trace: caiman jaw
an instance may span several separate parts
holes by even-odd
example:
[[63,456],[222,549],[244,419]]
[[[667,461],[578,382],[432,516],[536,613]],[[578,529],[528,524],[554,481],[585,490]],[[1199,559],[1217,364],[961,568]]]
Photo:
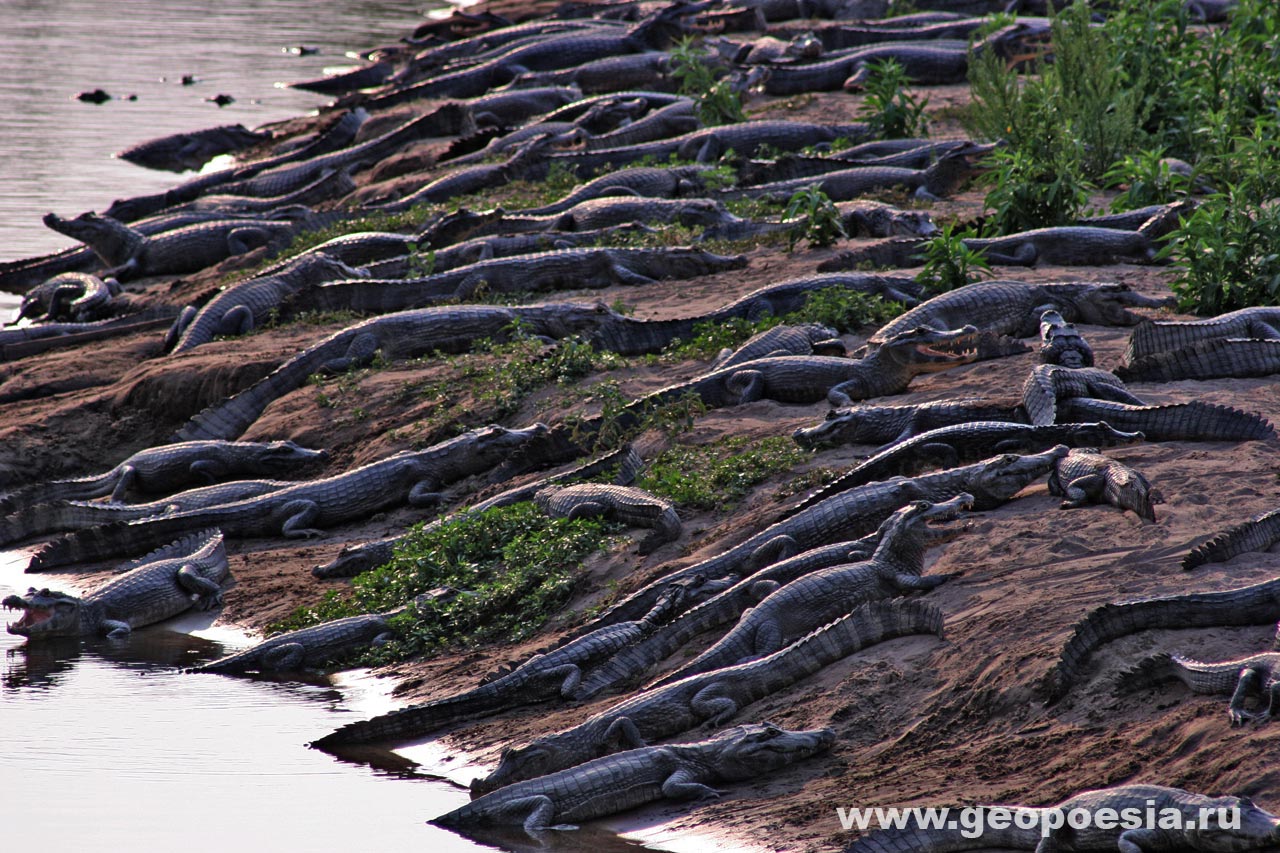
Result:
[[52,619],[54,612],[52,608],[48,608],[29,606],[19,596],[8,596],[3,603],[6,610],[19,610],[23,611],[21,618],[15,622],[8,623],[6,627],[8,633],[18,635],[29,635],[31,629]]

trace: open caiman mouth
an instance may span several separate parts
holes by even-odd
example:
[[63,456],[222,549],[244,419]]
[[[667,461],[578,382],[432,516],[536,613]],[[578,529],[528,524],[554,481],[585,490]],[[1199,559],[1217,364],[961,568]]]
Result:
[[957,351],[950,351],[937,349],[927,344],[921,344],[915,347],[915,352],[929,362],[948,364],[963,364],[976,361],[978,353],[976,347],[966,347]]
[[6,624],[8,633],[19,635],[27,635],[31,629],[52,619],[54,613],[52,608],[18,606],[10,603],[6,599],[5,604],[6,610],[20,609],[24,613],[18,621]]

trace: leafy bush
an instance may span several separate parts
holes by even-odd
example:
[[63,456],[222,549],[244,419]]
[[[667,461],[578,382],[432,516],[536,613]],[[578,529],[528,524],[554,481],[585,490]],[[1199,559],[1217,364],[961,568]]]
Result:
[[788,252],[792,250],[801,237],[806,239],[811,247],[826,247],[835,243],[837,239],[847,237],[838,208],[816,183],[795,192],[790,198],[781,221],[797,223],[789,236]]
[[716,71],[698,51],[695,41],[691,38],[684,38],[670,52],[672,63],[671,75],[676,80],[679,93],[695,98],[697,115],[704,126],[713,126],[746,121],[740,94],[732,88],[731,81],[727,76],[717,77]]
[[869,294],[853,289],[831,287],[810,293],[802,308],[785,316],[782,321],[793,324],[816,323],[830,327],[841,333],[852,332],[869,325],[880,325],[899,315],[905,309],[900,303],[886,299],[876,294]]
[[753,441],[739,435],[703,445],[677,445],[665,451],[655,459],[637,485],[687,508],[714,509],[731,505],[748,493],[752,487],[779,472],[788,470],[808,458],[808,454],[799,448],[789,437],[777,436]]
[[1280,304],[1280,209],[1247,197],[1245,193],[1233,190],[1215,195],[1204,201],[1169,238],[1163,254],[1174,261],[1177,274],[1171,285],[1183,310],[1213,315],[1255,305]]
[[1053,153],[1036,155],[1014,148],[994,150],[988,158],[991,169],[982,179],[994,185],[985,196],[985,206],[992,211],[993,224],[998,233],[1009,234],[1037,228],[1071,224],[1079,217],[1088,201],[1089,185],[1082,176],[1079,164],[1079,148],[1063,139],[1061,145]]
[[290,630],[363,613],[384,612],[409,603],[422,594],[440,587],[454,587],[460,593],[449,600],[411,608],[391,621],[398,638],[362,657],[364,663],[379,664],[402,660],[443,649],[458,642],[507,641],[526,638],[566,604],[572,593],[577,570],[588,556],[606,546],[619,526],[594,519],[551,519],[528,502],[461,516],[431,530],[420,524],[396,547],[393,559],[387,565],[355,577],[349,592],[330,591],[317,606],[299,608],[286,619],[269,627],[271,632]]
[[979,279],[982,274],[991,275],[991,270],[983,255],[965,245],[964,238],[976,235],[970,230],[955,234],[954,223],[947,223],[937,236],[925,242],[922,253],[925,264],[915,280],[925,285],[930,292],[937,293],[961,287]]
[[1103,177],[1103,183],[1108,186],[1125,185],[1127,189],[1112,201],[1111,207],[1113,211],[1131,210],[1154,204],[1164,204],[1186,195],[1191,185],[1191,179],[1186,175],[1172,171],[1161,149],[1147,149],[1135,155],[1127,155],[1113,165]]
[[927,121],[923,115],[929,99],[920,100],[903,89],[910,81],[902,65],[892,58],[867,64],[869,76],[864,101],[858,112],[859,117],[867,122],[873,136],[888,139],[910,138],[928,136]]

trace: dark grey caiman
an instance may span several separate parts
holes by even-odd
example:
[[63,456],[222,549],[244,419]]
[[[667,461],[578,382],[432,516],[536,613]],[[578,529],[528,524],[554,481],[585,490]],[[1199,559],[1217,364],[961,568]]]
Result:
[[513,789],[507,787],[623,750],[641,748],[654,741],[678,735],[702,725],[718,727],[734,717],[743,707],[777,692],[866,647],[889,639],[916,634],[942,634],[944,618],[938,609],[921,601],[867,602],[770,655],[696,675],[639,693],[595,714],[576,726],[536,738],[521,747],[504,750],[498,767],[488,777],[471,782],[472,796]]
[[119,501],[130,491],[151,494],[167,494],[193,483],[214,483],[237,476],[259,474],[282,476],[296,475],[299,468],[328,460],[327,451],[304,448],[291,441],[251,442],[199,440],[144,449],[135,453],[103,474],[75,479],[58,480],[26,486],[0,499],[0,511],[8,512],[37,503],[47,503],[57,500],[82,500],[110,495],[113,501]]
[[923,575],[926,550],[932,539],[928,527],[930,521],[952,519],[973,505],[973,496],[965,493],[937,504],[916,500],[891,514],[879,527],[879,542],[869,559],[838,565],[809,573],[773,591],[745,613],[731,629],[697,657],[661,677],[654,685],[665,685],[696,674],[731,666],[771,654],[863,603],[931,590],[949,580],[952,575]]
[[796,192],[815,185],[833,201],[848,201],[882,190],[900,188],[924,199],[935,199],[952,195],[962,183],[974,174],[974,168],[964,155],[947,155],[925,169],[911,169],[875,166],[859,166],[825,173],[820,175],[735,188],[721,192],[720,198],[733,199],[746,198],[785,201]]
[[923,85],[951,84],[964,81],[967,72],[970,46],[965,40],[940,40],[926,44],[915,42],[889,43],[852,49],[831,54],[815,62],[756,66],[747,81],[768,95],[785,96],[811,92],[846,90],[857,92],[867,78],[866,65],[892,58],[902,65],[912,83]]
[[680,536],[682,529],[681,521],[672,503],[636,487],[595,483],[582,483],[567,485],[547,485],[534,494],[534,502],[547,516],[572,519],[587,517],[604,517],[630,525],[652,528],[653,532],[639,543],[639,553],[647,554]]
[[517,431],[494,425],[475,429],[420,451],[405,451],[331,477],[294,484],[286,488],[236,502],[154,518],[91,528],[67,534],[42,546],[33,557],[27,571],[42,571],[51,567],[103,559],[122,554],[135,553],[176,534],[215,525],[230,537],[281,536],[293,538],[323,535],[323,530],[404,503],[421,506],[437,503],[439,489],[451,483],[491,469],[531,443],[545,437],[548,428],[541,423]]
[[68,221],[50,213],[43,218],[46,225],[89,246],[109,268],[107,273],[121,279],[161,275],[176,275],[199,271],[231,257],[285,238],[295,229],[294,223],[286,221],[230,219],[205,222],[149,236],[109,217],[88,212]]
[[1065,421],[1057,406],[1061,401],[1074,398],[1091,398],[1141,406],[1144,402],[1128,391],[1124,382],[1108,371],[1097,368],[1071,368],[1055,365],[1038,365],[1027,374],[1022,391],[1022,404],[1032,424],[1048,424]]
[[1181,565],[1184,570],[1190,570],[1206,564],[1224,562],[1243,553],[1264,552],[1280,540],[1280,510],[1271,510],[1214,535],[1207,541],[1194,548],[1184,557]]
[[1142,441],[1145,437],[1139,432],[1120,432],[1106,423],[1065,423],[1050,425],[1033,425],[994,421],[974,421],[934,429],[883,449],[803,499],[792,511],[797,511],[844,490],[897,475],[911,476],[924,470],[952,467],[977,461],[999,453],[1027,453],[1038,452],[1060,444],[1073,448],[1128,445]]
[[1122,362],[1130,365],[1145,357],[1164,352],[1180,350],[1206,340],[1231,338],[1248,339],[1280,339],[1280,308],[1263,306],[1242,309],[1215,317],[1196,321],[1143,321],[1132,331]]
[[[1129,692],[1174,680],[1182,681],[1192,692],[1200,694],[1231,694],[1227,716],[1234,727],[1250,722],[1265,723],[1280,714],[1280,652],[1265,652],[1237,659],[1215,662],[1203,662],[1178,654],[1163,653],[1146,658],[1118,679],[1117,691]],[[1245,707],[1254,695],[1260,699],[1258,710],[1251,712]]]
[[176,441],[203,438],[235,438],[244,432],[274,400],[302,386],[313,373],[335,374],[367,363],[378,353],[388,360],[408,358],[434,351],[451,353],[467,351],[477,339],[505,340],[516,322],[530,335],[555,339],[577,334],[586,335],[614,314],[601,303],[570,303],[515,307],[493,306],[444,306],[395,313],[358,322],[303,350],[253,386],[195,415],[175,436]]
[[1226,338],[1202,340],[1180,349],[1151,354],[1115,368],[1116,375],[1127,381],[1152,382],[1166,382],[1186,380],[1202,381],[1219,378],[1242,378],[1266,376],[1280,373],[1280,339],[1251,339]]
[[1125,285],[1117,283],[1075,282],[1037,283],[1001,280],[976,283],[933,297],[888,323],[870,337],[868,344],[872,346],[897,333],[920,326],[951,328],[971,323],[981,330],[1020,337],[1036,336],[1041,315],[1047,310],[1055,310],[1068,322],[1113,326],[1136,325],[1143,317],[1131,312],[1131,308],[1160,308],[1171,304],[1172,298],[1154,298],[1133,292]]
[[1273,624],[1280,618],[1280,577],[1260,583],[1232,589],[1188,593],[1104,604],[1092,610],[1077,623],[1059,655],[1058,661],[1045,677],[1043,688],[1047,702],[1051,704],[1063,698],[1083,671],[1085,662],[1095,649],[1115,639],[1144,630]]
[[648,610],[664,585],[694,574],[713,579],[755,570],[825,543],[839,542],[871,533],[894,512],[914,499],[939,503],[967,493],[973,496],[975,509],[984,510],[1001,506],[1033,481],[1047,474],[1069,449],[1061,445],[1042,453],[1024,456],[1005,454],[967,466],[906,479],[897,478],[852,489],[775,523],[716,556],[670,572],[626,597],[585,627],[589,629],[627,619],[634,619]]
[[584,821],[630,809],[659,799],[694,800],[720,796],[720,792],[705,783],[758,780],[768,773],[829,749],[836,739],[833,730],[786,731],[769,724],[739,726],[709,740],[692,743],[645,747],[605,757],[538,779],[533,779],[477,799],[432,821],[441,826],[462,828],[501,825],[521,825],[530,835],[572,821]]
[[[961,240],[965,247],[982,255],[991,264],[1032,267],[1039,263],[1063,266],[1101,266],[1122,263],[1154,263],[1157,253],[1146,233],[1081,226],[1056,226],[991,238],[966,237]],[[923,265],[923,240],[892,239],[841,253],[818,268],[830,270],[847,269],[869,262],[879,267],[910,267]]]
[[109,302],[122,291],[118,280],[109,277],[104,279],[86,273],[68,272],[53,277],[29,290],[19,306],[17,320],[28,319],[42,321],[69,322],[87,322],[104,318],[110,313]]
[[712,369],[720,369],[734,366],[761,358],[795,355],[809,355],[814,353],[839,356],[846,356],[846,348],[834,329],[817,324],[778,325],[754,335],[735,349],[724,348],[711,363]]
[[1156,522],[1154,504],[1163,502],[1159,492],[1153,489],[1145,476],[1130,467],[1088,449],[1073,449],[1067,456],[1060,460],[1048,479],[1048,487],[1051,494],[1064,496],[1061,509],[1077,508],[1092,503],[1109,503],[1123,510],[1128,509],[1147,521]]
[[[511,85],[519,87],[555,85],[576,86],[585,94],[603,94],[638,88],[676,92],[676,81],[670,76],[671,62],[670,54],[664,51],[645,51],[645,52],[599,59],[561,70],[545,72],[532,72],[518,75]],[[677,132],[686,132],[697,127],[696,121],[693,125]]]
[[[613,473],[612,482],[618,485],[629,485],[644,466],[643,461],[629,445],[566,471],[511,488],[445,516],[428,522],[424,526],[424,530],[434,529],[457,520],[464,513],[478,513],[496,507],[506,506],[531,499],[536,492],[545,486],[594,478],[607,473]],[[335,559],[312,569],[313,577],[324,579],[350,577],[385,564],[393,557],[396,544],[405,538],[408,533],[378,540],[343,547]]]
[[702,126],[692,99],[683,99],[654,110],[639,120],[609,132],[590,136],[583,140],[582,146],[587,152],[622,148],[666,139],[698,131]]
[[133,629],[174,617],[192,608],[207,609],[221,605],[221,585],[230,575],[221,532],[207,530],[180,539],[122,567],[127,571],[82,598],[46,589],[31,589],[26,596],[9,595],[0,604],[9,609],[20,609],[25,612],[19,621],[8,626],[8,632],[36,639],[100,634],[114,638],[126,636]]
[[1043,364],[1055,364],[1070,368],[1094,367],[1094,356],[1091,348],[1073,324],[1069,323],[1056,310],[1047,310],[1040,317],[1040,332],[1041,344],[1038,354],[1038,360]]
[[165,344],[172,354],[184,352],[211,341],[218,336],[243,335],[265,323],[291,295],[326,281],[359,277],[362,272],[322,253],[306,253],[250,278],[227,287],[197,310],[194,306],[187,306],[166,335]]
[[254,672],[263,673],[292,672],[320,668],[338,659],[370,646],[383,645],[395,636],[389,621],[407,609],[402,607],[383,613],[361,614],[275,635],[243,651],[191,668],[186,672],[240,675]]
[[[1034,850],[1043,853],[1058,850],[1140,853],[1162,851],[1240,851],[1273,849],[1280,841],[1280,819],[1256,806],[1248,798],[1231,796],[1211,797],[1180,789],[1154,785],[1134,784],[1081,792],[1053,806],[1040,808],[1024,806],[982,806],[983,812],[1002,814],[1002,821],[985,820],[981,833],[955,827],[943,828],[913,826],[880,830],[860,838],[845,849],[845,853],[941,853],[980,849]],[[1066,825],[1065,818],[1073,812],[1093,815],[1082,829]],[[1160,823],[1142,824],[1142,814],[1158,814]],[[1105,812],[1123,819],[1097,819]],[[1137,815],[1137,826],[1122,816]]]
[[378,742],[404,742],[425,736],[445,727],[467,722],[512,708],[541,702],[558,697],[570,699],[580,682],[582,670],[651,633],[691,591],[688,587],[699,582],[695,577],[689,584],[676,583],[662,595],[651,611],[639,620],[603,627],[546,653],[536,654],[515,668],[462,693],[401,708],[363,721],[348,724],[310,744],[316,748],[330,750],[340,746]]
[[726,256],[694,248],[678,247],[660,249],[583,247],[495,258],[420,278],[383,280],[355,279],[321,284],[299,293],[290,302],[289,310],[349,310],[367,314],[383,314],[425,307],[445,301],[465,301],[481,294],[538,292],[562,289],[597,289],[616,285],[643,286],[661,279],[684,279],[744,268],[747,264],[746,255]]
[[654,198],[670,198],[690,196],[705,189],[702,178],[712,168],[708,166],[682,166],[669,168],[647,167],[636,167],[609,173],[582,184],[556,202],[536,208],[522,209],[521,215],[540,216],[562,213],[582,201],[609,196],[636,196]]
[[791,437],[806,450],[852,444],[886,445],[899,443],[931,430],[976,421],[1026,423],[1025,418],[1018,413],[1019,404],[1017,399],[965,399],[947,399],[916,404],[880,405],[861,403],[848,407],[829,410],[823,422],[817,426],[798,428]]
[[147,168],[177,172],[198,170],[207,162],[217,156],[235,152],[272,138],[271,132],[250,131],[241,124],[235,124],[177,133],[145,141],[117,153],[116,157]]

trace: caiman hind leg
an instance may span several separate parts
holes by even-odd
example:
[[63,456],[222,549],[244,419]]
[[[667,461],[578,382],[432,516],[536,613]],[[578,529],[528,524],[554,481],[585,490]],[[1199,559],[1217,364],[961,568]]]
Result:
[[208,610],[219,606],[223,603],[221,586],[217,583],[200,574],[198,566],[194,563],[185,563],[175,571],[174,580],[185,592],[189,594],[195,608],[201,610]]
[[287,502],[274,514],[284,519],[281,525],[281,535],[292,538],[314,537],[324,535],[325,531],[311,526],[318,518],[320,514],[320,508],[314,501],[303,499],[297,499]]
[[1238,677],[1237,684],[1230,701],[1228,711],[1229,718],[1232,726],[1240,726],[1251,720],[1262,718],[1269,718],[1269,708],[1264,712],[1254,713],[1248,712],[1245,708],[1250,695],[1261,691],[1265,674],[1264,670],[1258,667],[1251,666],[1242,669]]
[[253,329],[253,315],[249,307],[244,305],[237,305],[226,311],[219,320],[214,331],[214,336],[243,336]]
[[1105,485],[1105,476],[1100,473],[1096,473],[1075,478],[1061,487],[1061,493],[1064,498],[1060,505],[1060,509],[1068,509],[1079,508],[1093,503],[1102,492]]

